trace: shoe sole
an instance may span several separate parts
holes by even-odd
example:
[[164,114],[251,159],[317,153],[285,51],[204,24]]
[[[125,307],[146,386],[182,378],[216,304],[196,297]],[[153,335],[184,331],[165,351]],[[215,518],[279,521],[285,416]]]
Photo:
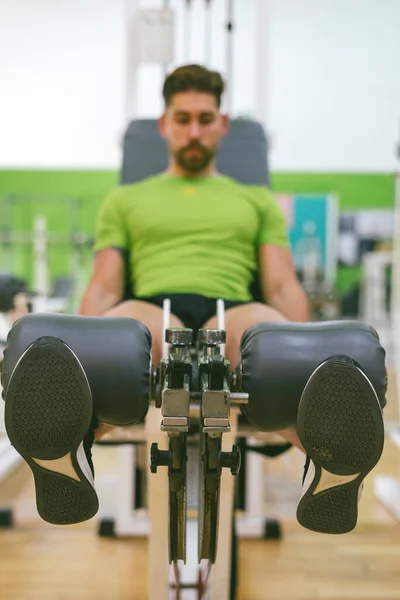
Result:
[[339,534],[350,532],[357,525],[358,513],[359,489],[366,475],[372,470],[379,460],[384,447],[384,425],[380,403],[372,385],[360,368],[347,356],[335,356],[320,365],[307,382],[299,404],[298,415],[298,435],[303,446],[315,466],[315,475],[310,486],[300,500],[297,511],[297,519],[303,527],[320,533]]
[[60,340],[50,337],[43,337],[33,343],[20,358],[11,376],[5,399],[5,426],[10,442],[31,468],[35,485],[37,510],[42,519],[53,524],[65,525],[78,523],[93,518],[99,506],[92,473],[83,448],[83,439],[89,428],[92,416],[92,399],[90,387],[83,368],[74,353]]

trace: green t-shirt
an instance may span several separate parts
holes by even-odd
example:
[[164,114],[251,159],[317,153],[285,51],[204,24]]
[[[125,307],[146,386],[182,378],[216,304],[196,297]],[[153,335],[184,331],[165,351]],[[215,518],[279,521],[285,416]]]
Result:
[[250,300],[249,287],[257,267],[259,244],[273,244],[288,248],[289,244],[284,214],[276,200],[265,187],[240,184],[228,177],[224,176],[190,179],[163,173],[139,182],[118,187],[106,198],[101,207],[97,218],[95,252],[108,247],[118,247],[129,252],[131,273],[135,297],[141,297],[169,293],[192,293],[214,298],[245,301]]

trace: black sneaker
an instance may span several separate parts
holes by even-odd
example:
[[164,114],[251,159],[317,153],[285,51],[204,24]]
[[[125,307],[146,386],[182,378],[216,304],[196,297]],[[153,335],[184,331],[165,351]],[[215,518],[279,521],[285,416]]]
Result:
[[11,443],[32,469],[36,491],[36,500],[38,512],[42,519],[53,524],[73,524],[90,519],[97,513],[99,504],[94,487],[94,475],[90,452],[93,441],[92,398],[89,383],[81,364],[70,348],[57,338],[42,337],[29,346],[17,363],[11,376],[5,397],[5,427]]
[[307,458],[303,480],[303,493],[297,509],[297,519],[303,527],[320,533],[337,534],[346,533],[354,529],[357,523],[358,513],[358,505],[365,477],[372,470],[379,460],[384,447],[384,425],[381,406],[372,384],[358,365],[347,356],[334,356],[321,364],[311,376],[306,385],[300,401],[298,412],[298,434],[301,442],[307,453]]

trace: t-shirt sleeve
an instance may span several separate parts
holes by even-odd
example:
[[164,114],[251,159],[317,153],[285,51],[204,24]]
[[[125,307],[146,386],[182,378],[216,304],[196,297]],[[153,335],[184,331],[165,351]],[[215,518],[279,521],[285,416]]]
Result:
[[129,249],[129,237],[124,214],[123,205],[121,201],[122,197],[122,191],[117,189],[109,194],[105,199],[101,205],[96,219],[94,251],[97,252],[108,247],[114,247],[124,249]]
[[259,245],[265,244],[276,245],[289,249],[290,245],[288,227],[285,215],[276,198],[268,190],[264,189],[260,195],[261,211],[262,216],[259,239]]

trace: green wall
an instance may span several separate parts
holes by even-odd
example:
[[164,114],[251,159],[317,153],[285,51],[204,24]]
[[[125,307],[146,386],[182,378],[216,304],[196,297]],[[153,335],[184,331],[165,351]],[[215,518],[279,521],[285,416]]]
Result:
[[[95,217],[102,199],[118,182],[118,172],[114,170],[104,171],[53,170],[39,171],[25,171],[9,170],[0,172],[0,228],[4,227],[4,198],[9,194],[28,195],[32,198],[30,202],[17,203],[12,213],[13,231],[32,231],[35,216],[42,214],[46,216],[49,231],[68,234],[71,230],[73,215],[71,211],[71,199],[79,201],[79,229],[90,235],[94,233]],[[68,275],[72,269],[68,259],[70,247],[67,243],[51,245],[49,256],[49,269],[51,277]],[[32,251],[29,244],[16,243],[13,247],[13,256],[12,267],[14,273],[27,279],[32,284]],[[83,257],[88,271],[90,269],[91,259],[91,251],[86,249]],[[0,271],[5,267],[3,250],[0,243]],[[47,198],[47,202],[41,202],[40,197]]]
[[[23,194],[48,196],[52,195],[77,198],[82,200],[82,223],[85,230],[93,231],[94,216],[102,199],[118,182],[118,172],[114,170],[104,171],[80,171],[76,170],[66,171],[20,171],[14,170],[0,171],[0,198],[8,194]],[[23,217],[26,227],[30,227],[30,218],[34,208],[45,208],[37,202],[30,209],[26,208]],[[57,215],[57,210],[48,205],[45,209],[46,216]],[[63,227],[58,218],[58,226]],[[52,225],[57,225],[57,221]]]
[[[38,198],[20,205],[14,211],[14,230],[31,230],[35,215],[43,214],[47,217],[49,230],[67,233],[70,227],[70,215],[67,198],[79,198],[81,209],[81,218],[80,227],[88,234],[93,234],[96,214],[102,199],[118,182],[118,171],[114,170],[31,170],[0,170],[0,199],[9,194],[28,194],[33,197],[64,197],[67,202],[61,203],[53,201],[44,203]],[[394,176],[385,174],[317,173],[290,173],[274,172],[272,176],[272,186],[275,191],[290,193],[320,193],[335,192],[340,199],[340,210],[392,207],[394,203]],[[29,245],[19,244],[13,248],[13,268],[16,273],[31,280],[32,256]],[[51,276],[61,276],[67,274],[69,269],[67,244],[52,246],[49,258]],[[343,292],[353,285],[359,277],[359,269],[340,269],[338,288]],[[86,252],[85,259],[90,269],[90,252]],[[0,270],[4,267],[0,244]],[[3,217],[0,211],[1,227],[3,226]]]
[[272,187],[276,190],[282,192],[314,193],[329,192],[335,193],[340,197],[340,210],[351,210],[394,207],[395,183],[394,175],[380,174],[321,173],[316,174],[310,173],[299,174],[281,173],[272,173]]

